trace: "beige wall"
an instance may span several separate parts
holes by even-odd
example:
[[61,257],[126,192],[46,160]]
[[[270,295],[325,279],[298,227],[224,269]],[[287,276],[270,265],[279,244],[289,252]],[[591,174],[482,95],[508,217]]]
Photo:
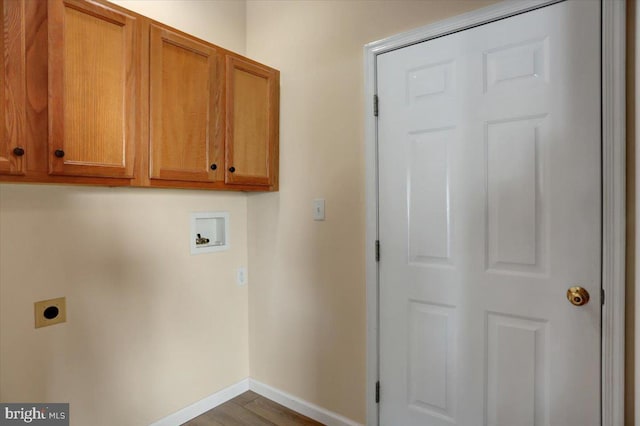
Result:
[[[463,1],[251,1],[247,3],[247,55],[281,70],[281,184],[279,193],[248,195],[248,237],[250,277],[249,308],[250,363],[251,377],[359,422],[365,422],[365,278],[364,274],[365,202],[363,59],[362,48],[366,43],[489,4],[479,0]],[[312,221],[313,198],[326,198],[326,222]]]
[[[365,349],[363,69],[362,46],[368,42],[486,5],[489,1],[282,1],[118,0],[121,5],[232,50],[279,68],[282,72],[281,143],[281,192],[249,195],[240,194],[189,191],[0,184],[0,401],[70,401],[73,425],[143,425],[165,416],[248,376],[360,422],[365,422]],[[227,253],[191,256],[188,252],[189,211],[230,210],[232,247]],[[67,324],[33,330],[33,301],[66,295],[69,311]],[[327,221],[315,223],[311,217],[311,200],[320,197],[327,199]],[[234,286],[234,268],[246,264],[248,247],[249,289]]]
[[[71,402],[71,424],[77,426],[147,425],[248,376],[248,288],[235,285],[235,268],[246,264],[246,194],[196,191],[0,184],[0,401]],[[223,46],[244,53],[245,21],[245,2],[187,2],[143,1],[137,10]],[[231,249],[227,252],[190,256],[189,251],[189,213],[197,211],[229,211],[231,220]],[[68,323],[35,330],[33,324],[33,301],[67,296]]]
[[109,0],[114,3],[193,35],[240,54],[244,54],[246,45],[246,2],[242,0]]

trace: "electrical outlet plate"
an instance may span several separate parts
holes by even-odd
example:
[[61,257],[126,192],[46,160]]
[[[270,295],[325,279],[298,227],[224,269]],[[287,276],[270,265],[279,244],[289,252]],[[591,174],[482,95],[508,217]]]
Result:
[[53,325],[66,322],[66,297],[62,297],[58,298],[34,302],[35,328],[39,328]]

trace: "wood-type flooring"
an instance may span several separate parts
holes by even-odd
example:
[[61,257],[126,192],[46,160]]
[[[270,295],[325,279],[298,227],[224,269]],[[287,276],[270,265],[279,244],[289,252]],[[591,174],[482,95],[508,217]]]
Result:
[[309,425],[323,425],[318,422],[293,411],[285,407],[259,395],[253,391],[248,391],[219,406],[187,422],[182,426],[286,426]]

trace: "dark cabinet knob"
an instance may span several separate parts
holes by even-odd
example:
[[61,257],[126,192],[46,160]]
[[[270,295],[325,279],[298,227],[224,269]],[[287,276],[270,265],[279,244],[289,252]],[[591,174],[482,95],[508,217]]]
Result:
[[13,150],[13,154],[16,156],[23,156],[25,152],[25,150],[21,147],[15,147]]
[[217,165],[214,163],[215,164],[211,164],[210,168],[211,170],[215,170],[217,169]]
[[54,154],[57,158],[63,158],[65,154],[63,150],[58,149],[58,150],[55,151]]
[[235,166],[234,168],[233,166],[229,168],[229,172],[234,173],[236,169],[235,170]]

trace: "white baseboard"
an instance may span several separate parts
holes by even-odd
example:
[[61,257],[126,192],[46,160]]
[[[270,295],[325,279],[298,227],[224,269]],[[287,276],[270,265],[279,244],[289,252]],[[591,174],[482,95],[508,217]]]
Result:
[[178,426],[224,403],[249,390],[249,380],[248,378],[221,390],[197,402],[153,423],[149,426]]
[[249,379],[249,389],[292,410],[304,415],[328,426],[362,426],[362,425],[336,413],[329,411],[314,404],[303,400],[253,379]]
[[149,426],[178,426],[226,402],[247,391],[251,390],[264,397],[328,426],[362,426],[362,425],[336,413],[330,411],[253,379],[248,378],[242,380],[168,416],[155,422]]

